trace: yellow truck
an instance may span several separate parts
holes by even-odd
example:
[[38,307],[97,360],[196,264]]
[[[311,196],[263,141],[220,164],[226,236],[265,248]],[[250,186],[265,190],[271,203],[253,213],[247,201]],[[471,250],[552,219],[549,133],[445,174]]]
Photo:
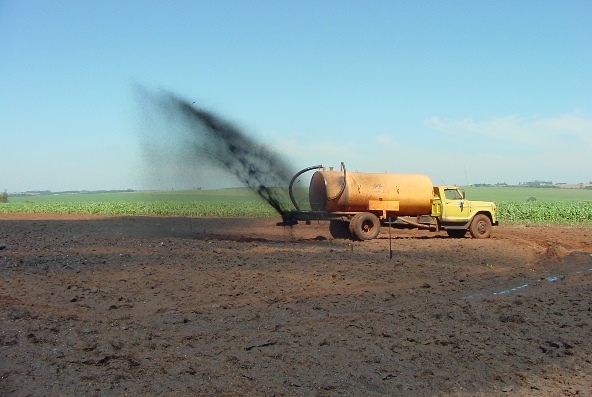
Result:
[[[332,168],[328,170],[319,165],[306,168],[295,175],[289,185],[289,192],[295,210],[282,212],[282,221],[277,225],[294,225],[304,220],[307,224],[314,220],[329,221],[329,231],[334,238],[350,238],[362,240],[369,240],[379,236],[381,226],[397,228],[416,228],[427,229],[434,232],[444,230],[450,237],[457,238],[464,237],[468,231],[473,238],[490,238],[493,226],[498,225],[495,203],[489,202],[468,200],[461,189],[455,186],[434,186],[428,176],[417,174],[404,174],[347,172],[343,162],[338,172]],[[310,181],[308,196],[311,210],[301,210],[294,198],[293,185],[297,178],[304,173],[316,169]]]

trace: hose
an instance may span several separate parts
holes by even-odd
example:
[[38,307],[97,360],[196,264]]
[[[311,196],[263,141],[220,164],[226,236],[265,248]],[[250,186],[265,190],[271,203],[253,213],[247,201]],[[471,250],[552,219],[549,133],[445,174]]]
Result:
[[311,166],[304,169],[295,174],[294,176],[291,180],[289,184],[289,195],[292,202],[296,210],[296,211],[300,211],[300,209],[295,200],[293,193],[293,185],[297,178],[304,173],[312,170],[317,169],[323,168],[323,165],[314,165],[316,166]]

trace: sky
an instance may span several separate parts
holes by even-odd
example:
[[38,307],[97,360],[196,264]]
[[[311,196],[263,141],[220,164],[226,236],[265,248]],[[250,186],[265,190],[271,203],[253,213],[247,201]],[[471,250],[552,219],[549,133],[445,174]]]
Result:
[[[518,183],[537,180],[570,183],[592,181],[592,1],[476,1],[400,1],[296,0],[142,1],[0,0],[0,154],[3,166],[0,178],[0,191],[213,188],[237,185],[231,176],[208,170],[195,172],[172,166],[178,177],[153,169],[143,147],[147,122],[138,97],[138,87],[153,92],[170,92],[226,119],[290,163],[295,170],[318,164],[338,167],[342,161],[350,171],[427,174],[435,184]],[[176,139],[162,120],[163,140]]]

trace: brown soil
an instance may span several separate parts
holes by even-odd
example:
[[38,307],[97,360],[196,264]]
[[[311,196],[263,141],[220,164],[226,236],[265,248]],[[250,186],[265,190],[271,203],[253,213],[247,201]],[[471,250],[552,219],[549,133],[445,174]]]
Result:
[[359,242],[331,239],[326,224],[280,228],[270,219],[215,219],[135,217],[77,217],[37,215],[0,215],[0,396],[247,395],[276,396],[381,396],[385,395],[524,396],[592,395],[592,228],[555,226],[502,226],[495,228],[491,239],[450,239],[443,234],[415,230],[383,232],[377,240]]

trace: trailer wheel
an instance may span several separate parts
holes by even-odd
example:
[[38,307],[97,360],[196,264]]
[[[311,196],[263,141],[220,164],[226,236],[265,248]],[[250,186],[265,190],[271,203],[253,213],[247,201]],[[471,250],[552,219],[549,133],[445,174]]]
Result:
[[464,238],[467,232],[467,230],[465,229],[450,229],[452,230],[447,230],[447,233],[449,237],[454,238]]
[[329,226],[329,231],[331,235],[334,239],[351,239],[352,235],[349,228],[349,224],[347,221],[335,220],[331,220]]
[[469,228],[471,236],[474,238],[478,238],[482,239],[485,238],[489,238],[491,234],[492,228],[491,220],[486,215],[482,214],[477,214],[473,219]]
[[370,240],[378,236],[380,232],[380,222],[377,216],[371,213],[361,213],[355,215],[351,220],[349,226],[350,231],[352,235],[356,237],[360,240]]

